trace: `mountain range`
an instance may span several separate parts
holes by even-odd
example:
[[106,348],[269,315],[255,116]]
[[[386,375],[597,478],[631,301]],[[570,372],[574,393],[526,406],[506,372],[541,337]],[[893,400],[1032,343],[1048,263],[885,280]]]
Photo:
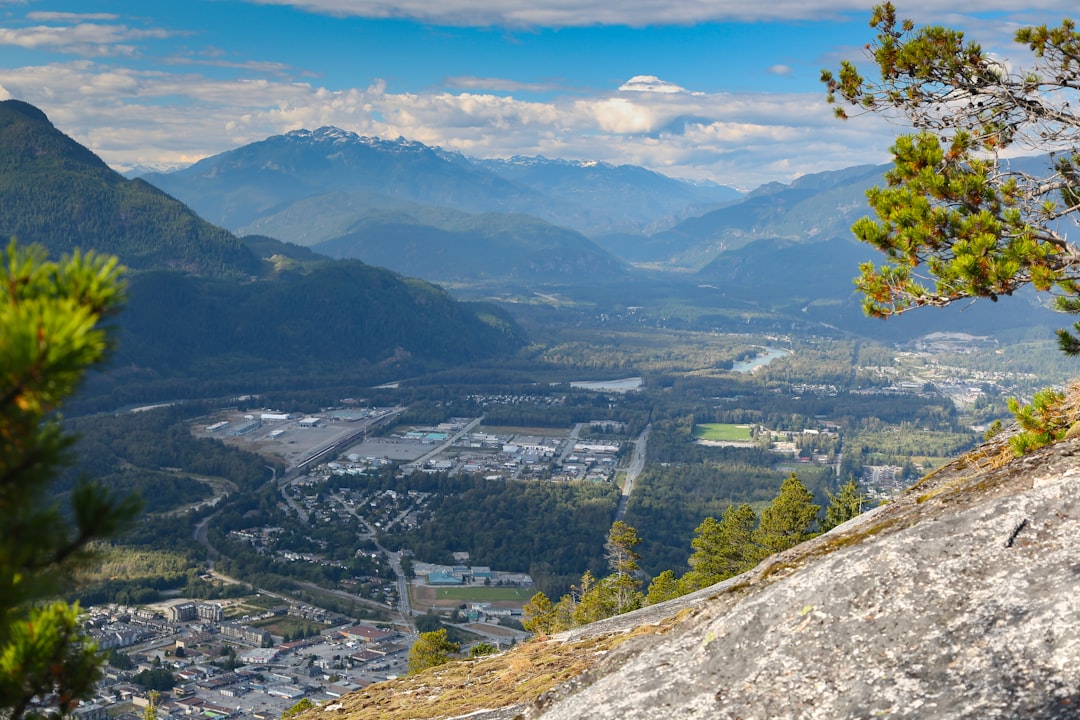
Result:
[[[174,378],[234,378],[234,384],[266,369],[298,382],[297,370],[309,376],[348,368],[352,374],[420,365],[444,367],[515,351],[524,341],[523,333],[504,311],[489,305],[458,302],[439,287],[354,260],[338,262],[266,237],[240,238],[202,219],[186,206],[143,180],[124,179],[87,149],[57,130],[41,111],[21,101],[0,101],[0,231],[22,243],[40,243],[55,257],[78,248],[116,255],[128,269],[128,303],[118,322],[120,344],[114,360],[114,373],[169,385],[171,394],[190,391],[190,383],[176,383]],[[113,389],[128,392],[132,383],[125,381]]]
[[[864,165],[803,176],[788,184],[770,183],[743,194],[721,186],[683,182],[642,168],[537,157],[480,161],[404,139],[387,141],[328,127],[282,134],[205,159],[182,171],[142,176],[207,217],[242,233],[255,233],[302,245],[331,257],[359,259],[404,274],[461,288],[510,287],[605,288],[637,299],[683,302],[688,291],[710,303],[709,292],[729,308],[748,307],[755,316],[762,313],[887,337],[906,337],[921,324],[927,331],[958,328],[982,332],[1056,321],[1025,297],[993,307],[919,315],[919,322],[870,323],[864,319],[852,282],[861,262],[880,259],[878,253],[853,239],[849,226],[868,212],[865,190],[881,183],[887,166]],[[669,285],[682,299],[658,296],[657,285]]]
[[310,247],[331,256],[355,258],[438,282],[483,282],[495,279],[540,282],[619,279],[630,266],[701,273],[706,280],[719,278],[713,261],[755,242],[790,244],[843,241],[856,248],[848,228],[865,210],[865,189],[881,181],[884,167],[864,166],[806,176],[788,185],[772,183],[745,194],[717,185],[684,182],[639,167],[532,157],[478,160],[399,138],[391,141],[359,136],[335,127],[289,132],[209,157],[179,172],[147,174],[143,178],[190,205],[205,218],[241,233],[255,233]]

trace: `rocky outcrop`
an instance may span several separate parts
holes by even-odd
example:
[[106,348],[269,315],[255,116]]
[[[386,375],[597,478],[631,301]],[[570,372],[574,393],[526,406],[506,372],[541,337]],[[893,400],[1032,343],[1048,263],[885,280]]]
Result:
[[[444,716],[545,720],[651,718],[829,719],[882,718],[1080,718],[1080,440],[1066,440],[1017,460],[1009,457],[1003,443],[969,454],[929,477],[895,501],[765,562],[750,572],[690,596],[526,645],[546,663],[564,646],[572,655],[593,657],[544,693],[484,705],[485,666],[473,666],[467,680],[441,681],[439,673],[421,677],[422,693],[448,709]],[[532,683],[530,672],[539,661],[514,658],[490,661],[490,673],[519,674],[521,685]],[[358,719],[360,703],[342,702],[338,713]],[[451,700],[469,694],[478,705],[459,705]],[[367,707],[378,701],[375,687],[366,690]],[[411,717],[438,716],[414,707]]]
[[800,718],[1080,718],[1080,444],[1069,440],[1017,461],[1003,462],[998,448],[962,459],[913,489],[903,498],[855,520],[749,573],[712,588],[714,596],[660,639],[621,645],[590,673],[550,694],[520,716],[553,720],[576,718]]

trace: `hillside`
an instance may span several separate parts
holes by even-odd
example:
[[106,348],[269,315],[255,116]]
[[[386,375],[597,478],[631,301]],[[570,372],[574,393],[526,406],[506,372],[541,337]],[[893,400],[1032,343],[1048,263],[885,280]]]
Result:
[[342,235],[314,245],[313,250],[333,257],[356,258],[406,274],[438,282],[455,281],[475,282],[493,279],[542,282],[592,281],[619,276],[625,270],[622,263],[581,234],[528,216],[489,213],[473,215],[447,209],[431,209],[423,213],[398,210],[372,211],[355,220]]
[[207,392],[231,392],[276,383],[307,384],[341,380],[345,368],[351,380],[406,368],[443,368],[513,352],[525,342],[522,331],[506,313],[488,305],[458,302],[441,288],[357,261],[336,262],[307,249],[256,236],[242,242],[226,231],[206,223],[185,206],[142,181],[125,180],[84,147],[59,132],[38,109],[16,100],[0,104],[0,230],[22,242],[38,242],[57,255],[77,248],[115,254],[128,269],[128,302],[117,320],[119,342],[111,369],[88,384],[109,406]]
[[336,704],[334,717],[350,720],[451,717],[536,719],[672,717],[851,719],[881,716],[979,719],[1076,718],[1080,694],[1080,621],[1075,602],[1080,586],[1074,551],[1080,541],[1080,483],[1074,466],[1080,439],[1061,442],[1014,460],[1001,440],[971,452],[922,480],[901,497],[794,549],[770,558],[756,569],[689,596],[522,646],[496,656],[446,666],[353,693]]
[[77,247],[117,255],[133,270],[172,269],[201,275],[225,277],[249,277],[264,272],[264,264],[231,234],[200,219],[185,206],[143,181],[126,179],[109,168],[90,151],[56,129],[39,109],[17,100],[0,101],[0,236],[42,244],[54,255],[69,253]]
[[732,188],[709,183],[695,184],[679,180],[633,165],[613,165],[608,163],[552,159],[537,156],[502,159],[474,160],[478,164],[513,182],[530,188],[568,206],[582,209],[581,217],[553,219],[592,237],[613,233],[648,233],[672,225],[684,218],[699,215],[722,205],[738,201],[743,195]]
[[362,137],[339,128],[325,127],[314,130],[296,130],[210,157],[178,172],[145,174],[143,178],[184,201],[207,218],[239,233],[260,233],[307,245],[336,238],[371,212],[393,208],[413,214],[408,224],[424,225],[424,216],[439,207],[474,214],[526,215],[589,235],[617,232],[641,233],[670,226],[680,219],[706,211],[741,197],[733,188],[680,181],[636,166],[517,157],[506,160],[477,160],[412,141]]
[[787,185],[773,183],[760,187],[739,201],[696,217],[687,218],[669,230],[654,234],[647,240],[624,238],[625,249],[622,253],[609,242],[602,242],[604,247],[633,262],[659,263],[694,269],[698,269],[732,251],[759,240],[772,239],[787,242],[813,243],[850,237],[850,225],[868,212],[864,193],[868,188],[881,183],[885,167],[857,166],[843,170],[807,175]]

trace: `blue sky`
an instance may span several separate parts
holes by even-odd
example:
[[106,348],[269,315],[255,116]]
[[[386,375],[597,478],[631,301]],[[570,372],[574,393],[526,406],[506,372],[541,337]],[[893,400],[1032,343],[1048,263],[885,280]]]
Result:
[[[118,168],[183,166],[209,155],[293,129],[334,125],[366,135],[404,137],[482,157],[536,155],[642,165],[673,176],[710,180],[744,188],[865,162],[886,162],[890,139],[900,128],[867,117],[842,123],[833,120],[817,79],[822,67],[835,67],[841,58],[861,59],[861,46],[871,39],[868,3],[821,0],[498,0],[0,0],[0,96],[23,99],[42,108],[57,126]],[[1057,23],[1074,5],[1058,0],[959,2],[916,0],[899,5],[903,17],[957,26],[1008,58],[1014,52],[1008,40],[1018,24]]]

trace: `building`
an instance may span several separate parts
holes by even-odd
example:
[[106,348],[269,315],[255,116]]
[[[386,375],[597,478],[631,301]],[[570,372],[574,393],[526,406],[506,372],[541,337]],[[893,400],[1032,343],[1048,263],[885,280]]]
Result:
[[198,617],[195,604],[192,602],[183,602],[169,606],[166,611],[166,618],[172,622],[182,622],[194,620]]
[[225,637],[258,647],[272,644],[272,637],[269,631],[235,623],[223,623],[221,626],[221,635]]
[[199,603],[195,608],[197,617],[200,619],[215,622],[220,622],[224,620],[224,611],[221,605],[214,603]]
[[393,633],[385,631],[375,627],[366,625],[358,625],[339,631],[346,639],[368,643],[381,641],[392,637]]

